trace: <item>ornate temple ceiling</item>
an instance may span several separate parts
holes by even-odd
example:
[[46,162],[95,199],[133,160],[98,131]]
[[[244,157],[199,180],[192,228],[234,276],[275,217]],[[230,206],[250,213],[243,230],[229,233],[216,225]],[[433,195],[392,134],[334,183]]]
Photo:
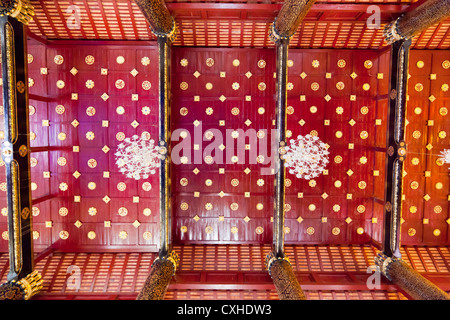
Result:
[[[281,7],[282,1],[180,1],[170,0],[166,2],[177,23],[179,34],[174,45],[181,46],[274,47],[268,38],[269,27]],[[339,1],[317,1],[301,25],[291,41],[291,48],[343,48],[378,49],[385,46],[382,35],[384,25],[421,2],[409,1],[354,1],[343,0]],[[29,26],[31,32],[37,36],[49,39],[155,40],[146,22],[137,5],[131,0],[103,1],[53,1],[41,0],[32,2],[35,6],[36,18]],[[419,49],[445,49],[450,47],[450,19],[431,27],[415,38],[412,47]],[[367,28],[366,22],[372,13],[366,13],[368,7],[373,4],[380,7],[380,29]],[[74,28],[69,25],[76,20],[76,12],[79,12],[80,26]]]

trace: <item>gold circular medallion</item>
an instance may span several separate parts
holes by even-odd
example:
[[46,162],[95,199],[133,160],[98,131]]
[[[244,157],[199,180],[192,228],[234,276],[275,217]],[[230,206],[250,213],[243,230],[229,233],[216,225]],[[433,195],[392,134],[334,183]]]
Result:
[[338,155],[339,156],[335,156],[334,161],[334,162],[338,164],[342,162],[343,158],[342,157]]
[[86,136],[86,139],[88,140],[92,140],[96,137],[95,136],[94,132],[90,131],[88,131],[85,136]]
[[423,84],[419,83],[418,82],[415,86],[415,90],[418,92],[424,91],[423,90],[424,88]]
[[369,135],[367,131],[362,131],[360,134],[360,138],[364,140],[368,138]]
[[308,235],[312,235],[316,232],[315,231],[314,227],[308,227],[306,231],[306,232]]
[[234,187],[238,186],[239,184],[239,180],[237,179],[232,179],[231,181],[231,185]]
[[188,179],[187,178],[183,178],[180,180],[180,184],[183,186],[187,186],[188,184]]
[[369,113],[369,108],[364,106],[363,108],[362,106],[360,111],[362,115],[363,114],[365,115]]
[[366,188],[367,187],[367,183],[364,181],[360,181],[358,184],[358,188],[362,190]]
[[187,230],[187,226],[182,226],[180,229],[180,230],[182,233],[186,233],[188,229]]
[[59,189],[62,191],[67,191],[68,189],[68,184],[64,182],[63,182],[59,184]]
[[340,188],[342,186],[342,182],[340,180],[336,180],[334,183],[334,185],[336,188]]
[[125,62],[125,58],[123,56],[119,56],[116,58],[116,62],[119,64],[123,64]]
[[212,107],[208,107],[207,109],[206,107],[205,113],[208,115],[212,115],[214,113],[214,109]]
[[438,134],[439,138],[444,139],[445,139],[447,135],[445,131],[440,131]]
[[[29,106],[29,114],[30,116],[35,114],[36,112],[36,108],[34,106],[30,105]],[[3,109],[1,112],[0,110],[0,114],[3,115]],[[58,111],[56,111],[59,115]],[[56,110],[56,108],[54,109]],[[64,113],[63,111],[62,113]]]
[[63,89],[65,86],[65,82],[63,80],[59,80],[56,82],[56,86],[60,89]]
[[368,160],[367,157],[363,156],[359,159],[359,162],[362,164],[366,164]]
[[287,113],[288,115],[292,115],[293,114],[295,110],[292,106],[288,106],[287,109]]
[[124,240],[128,237],[128,233],[126,231],[122,230],[123,231],[120,231],[118,235],[120,239]]
[[411,164],[414,165],[418,165],[420,162],[419,158],[415,157],[411,159]]
[[119,217],[120,216],[122,217],[127,216],[128,212],[128,209],[124,207],[120,207],[118,210]]
[[443,188],[443,183],[442,182],[438,182],[435,184],[435,188],[438,190],[442,190]]
[[339,139],[343,137],[343,135],[342,131],[336,131],[335,135],[337,139],[338,138]]
[[122,192],[123,191],[125,191],[127,186],[126,185],[124,182],[119,182],[116,187],[117,187],[118,190]]
[[448,60],[444,60],[442,63],[442,67],[445,69],[449,69],[450,67],[450,61]]
[[367,69],[371,69],[373,66],[373,62],[370,60],[366,60],[364,63],[364,67]]
[[266,63],[265,60],[259,60],[258,63],[258,67],[261,68],[261,69],[266,67]]
[[258,85],[258,89],[261,91],[264,91],[266,88],[266,84],[264,82],[260,82]]
[[410,188],[414,190],[418,189],[419,185],[420,184],[416,181],[412,181],[410,184]]
[[237,211],[239,207],[240,206],[236,203],[232,203],[230,206],[230,209],[233,211]]
[[214,59],[210,58],[209,57],[206,61],[206,65],[209,67],[212,67],[214,64]]
[[64,61],[64,59],[62,55],[56,55],[54,58],[54,63],[58,65],[61,65]]
[[343,114],[344,110],[344,108],[340,106],[336,108],[336,114],[340,115]]
[[142,189],[147,192],[148,190],[149,192],[152,188],[152,186],[150,182],[144,182],[142,185]]
[[144,57],[142,57],[141,60],[141,64],[144,66],[148,66],[150,63],[150,58],[146,56]]
[[409,228],[407,232],[408,235],[410,236],[414,236],[416,233],[416,229],[412,228]]
[[231,109],[231,111],[232,115],[236,116],[239,115],[240,111],[238,107],[235,107]]
[[119,115],[123,115],[125,112],[125,108],[122,106],[118,106],[116,109],[116,113]]
[[311,211],[311,212],[316,210],[316,206],[314,204],[310,204],[308,207],[309,211]]
[[58,135],[58,140],[63,141],[65,140],[67,136],[66,137],[66,133],[62,132],[61,131]]
[[416,64],[416,65],[419,69],[423,68],[425,64],[424,63],[423,61],[419,60]]
[[97,208],[93,207],[90,207],[88,210],[88,214],[91,216],[96,216],[97,212],[98,212]]
[[189,207],[187,203],[183,202],[180,206],[181,210],[185,211],[188,210],[188,206]]
[[341,59],[337,61],[337,66],[340,68],[344,68],[346,65],[346,61],[343,59]]
[[313,82],[311,85],[311,89],[314,91],[315,91],[319,90],[320,86],[317,82]]
[[364,213],[366,209],[364,205],[358,205],[357,210],[358,213]]
[[442,116],[446,116],[448,113],[448,109],[446,107],[442,107],[441,109],[440,107],[439,114]]
[[34,59],[33,55],[28,53],[27,57],[28,63],[32,63],[34,60]]
[[434,229],[433,231],[433,235],[437,237],[438,236],[442,233],[441,232],[439,229]]
[[118,79],[115,83],[116,88],[120,90],[121,89],[123,89],[125,87],[125,83],[122,79]]
[[441,89],[443,92],[447,92],[449,89],[449,85],[447,83],[443,83],[445,84],[442,84]]
[[147,91],[151,89],[151,85],[150,81],[145,80],[145,81],[142,82],[142,88]]
[[444,209],[440,206],[438,205],[434,207],[434,212],[437,213],[437,214],[442,212],[443,210]]
[[96,238],[96,233],[94,231],[90,231],[87,236],[88,236],[88,238],[92,240]]
[[264,209],[264,205],[262,203],[258,203],[256,206],[256,208],[259,212],[260,211]]
[[263,234],[264,230],[264,228],[260,226],[258,226],[255,230],[255,232],[259,235]]
[[294,61],[292,60],[288,60],[287,65],[289,67],[293,67],[294,65]]
[[211,226],[207,226],[205,229],[205,231],[207,234],[211,234],[213,232],[213,228]]
[[310,179],[312,180],[309,180],[308,185],[313,188],[316,187],[317,183],[314,179]]
[[94,159],[89,159],[87,163],[90,168],[95,168],[97,165],[97,161]]
[[239,90],[240,86],[241,85],[237,82],[234,82],[232,85],[232,89],[235,90]]
[[339,90],[343,90],[345,87],[345,86],[344,82],[339,82],[336,84],[336,88]]
[[68,209],[66,207],[62,207],[60,208],[59,208],[58,212],[60,216],[64,216],[63,217],[68,215]]
[[234,59],[232,63],[234,67],[238,67],[240,65],[240,61],[238,59]]
[[94,116],[96,114],[96,110],[93,106],[89,106],[86,110],[86,114],[89,116]]
[[94,88],[95,84],[93,80],[87,80],[85,83],[86,88],[90,89]]
[[316,106],[311,106],[310,108],[310,112],[313,114],[315,114],[318,110]]
[[65,166],[67,162],[66,158],[64,157],[59,157],[57,160],[57,164],[60,166]]
[[143,215],[148,217],[149,216],[153,213],[152,212],[150,208],[145,208],[143,211]]
[[145,231],[142,236],[143,236],[143,239],[149,241],[147,240],[151,240],[152,236],[151,232],[147,231]]
[[336,227],[335,226],[332,230],[332,234],[335,235],[335,236],[340,234],[340,228]]
[[312,63],[312,67],[314,68],[318,68],[320,66],[320,62],[317,60],[313,60]]
[[95,58],[91,55],[89,55],[85,57],[85,63],[89,65],[91,65],[95,62]]
[[189,63],[188,60],[189,59],[184,58],[182,60],[181,58],[180,65],[183,67],[187,67],[188,63]]
[[59,232],[59,237],[63,240],[64,240],[68,239],[69,235],[69,232],[65,230],[63,230]]
[[205,88],[208,90],[212,90],[213,88],[213,84],[211,83],[206,83]]
[[357,234],[361,235],[364,234],[364,228],[360,227],[358,228],[357,229]]
[[364,91],[369,91],[371,87],[369,83],[367,83],[363,84],[363,87],[362,87]]
[[125,137],[125,133],[121,132],[119,132],[116,134],[116,138],[118,141],[122,141],[124,140],[126,136]]
[[183,116],[186,116],[188,113],[188,109],[184,107],[183,106],[180,110],[180,114]]
[[414,112],[416,115],[420,115],[422,113],[422,109],[420,107],[416,107],[414,110]]
[[264,107],[260,107],[259,109],[258,107],[258,114],[263,115],[265,112],[265,108]]
[[334,212],[339,212],[340,210],[340,205],[336,204],[332,206],[334,207],[332,208]]
[[421,132],[417,130],[415,131],[414,131],[412,135],[414,137],[412,138],[419,139],[421,136]]
[[186,82],[181,82],[180,85],[180,89],[184,91],[188,89],[188,83]]

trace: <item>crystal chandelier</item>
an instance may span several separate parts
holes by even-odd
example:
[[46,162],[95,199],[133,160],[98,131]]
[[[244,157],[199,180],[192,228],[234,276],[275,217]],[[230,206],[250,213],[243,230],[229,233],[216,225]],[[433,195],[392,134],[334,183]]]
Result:
[[127,138],[117,147],[117,151],[115,152],[116,160],[116,164],[118,167],[120,172],[130,178],[134,178],[135,180],[146,179],[151,175],[156,174],[156,168],[160,167],[160,164],[158,156],[159,147],[154,145],[154,140],[150,139],[140,138],[136,135],[133,135],[132,138]]
[[288,169],[289,167],[289,173],[296,175],[297,178],[302,178],[306,180],[309,180],[322,174],[329,162],[328,157],[329,155],[328,146],[324,143],[316,136],[308,135],[305,136],[299,135],[296,140],[292,139],[290,141],[290,145],[285,147],[285,154],[281,157],[286,161],[285,164]]
[[440,160],[441,158],[443,162],[447,164],[450,164],[450,149],[444,149],[444,151],[441,151]]

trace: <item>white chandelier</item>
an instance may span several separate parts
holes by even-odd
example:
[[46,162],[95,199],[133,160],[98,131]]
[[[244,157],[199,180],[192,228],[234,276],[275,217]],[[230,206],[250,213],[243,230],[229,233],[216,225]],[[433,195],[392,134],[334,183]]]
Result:
[[309,180],[318,176],[323,173],[329,161],[328,159],[329,153],[327,145],[321,141],[318,137],[309,135],[304,136],[299,135],[296,140],[292,139],[290,141],[290,145],[284,148],[286,152],[282,157],[285,161],[286,168],[289,168],[289,173],[296,175],[297,178],[302,178],[306,180]]
[[159,157],[158,159],[159,151],[159,147],[154,145],[154,140],[152,139],[139,138],[137,135],[133,135],[131,139],[127,138],[117,147],[117,151],[115,152],[116,160],[116,164],[118,167],[120,172],[130,178],[134,178],[135,180],[146,179],[151,175],[156,173],[156,168],[160,167]]
[[444,149],[444,151],[441,151],[441,153],[440,157],[444,163],[449,164],[450,164],[450,149]]

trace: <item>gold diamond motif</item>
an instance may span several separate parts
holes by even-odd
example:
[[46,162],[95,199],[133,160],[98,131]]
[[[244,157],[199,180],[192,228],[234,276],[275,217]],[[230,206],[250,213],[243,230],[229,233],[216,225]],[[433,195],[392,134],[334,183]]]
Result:
[[244,123],[248,126],[250,126],[252,123],[248,118]]
[[249,71],[244,75],[249,79],[252,77],[252,73]]
[[349,176],[352,176],[354,172],[350,169],[347,171],[347,175]]
[[429,143],[426,147],[429,151],[434,147],[430,144]]
[[219,99],[222,103],[223,102],[226,100],[226,97],[223,95],[221,95]]
[[345,220],[346,223],[349,224],[353,221],[352,220],[350,217],[347,217]]
[[109,95],[107,93],[103,93],[101,97],[104,101],[107,101],[109,99]]
[[244,171],[247,175],[252,171],[248,168],[247,167]]
[[73,174],[73,175],[77,180],[81,175],[81,173],[77,171],[76,170]]
[[193,218],[197,223],[200,219],[201,218],[197,215],[196,214]]
[[298,223],[302,223],[303,221],[303,219],[300,215],[297,219]]
[[102,150],[105,154],[109,152],[110,150],[110,148],[109,147],[105,145],[102,149]]
[[136,128],[140,125],[139,124],[135,119],[131,124],[132,127]]
[[431,95],[429,98],[430,101],[433,102],[437,99],[436,98],[434,95]]
[[352,77],[354,79],[356,79],[358,75],[354,72],[349,76]]
[[134,69],[129,73],[134,77],[136,77],[139,72],[135,69]]
[[195,127],[198,127],[200,124],[201,123],[197,120],[196,119],[193,123]]
[[427,194],[423,197],[425,201],[428,201],[432,198]]
[[302,126],[304,126],[306,124],[305,120],[301,119],[298,123]]
[[308,76],[307,75],[305,72],[302,72],[300,75],[301,78],[304,79]]
[[328,103],[331,99],[331,96],[327,94],[324,98]]
[[349,123],[352,127],[353,126],[356,124],[356,121],[352,119],[349,121]]
[[109,203],[111,199],[109,199],[111,198],[106,195],[106,196],[102,198],[104,199],[102,199],[105,203]]
[[72,126],[76,128],[80,123],[75,119],[76,120],[74,120],[71,122]]
[[197,168],[195,168],[193,171],[194,174],[196,175],[201,171]]
[[324,199],[327,199],[328,198],[328,194],[327,193],[323,193],[321,197]]
[[198,71],[195,71],[193,75],[197,78],[201,75]]
[[251,220],[251,217],[250,219],[247,215],[243,220],[247,223]]
[[137,220],[136,220],[131,224],[136,228],[137,228],[142,224]]
[[82,222],[78,220],[73,224],[78,228],[80,228],[82,226]]
[[222,190],[219,194],[219,195],[222,199],[225,195],[225,194]]
[[70,71],[70,72],[74,77],[78,72],[78,71],[74,66]]

